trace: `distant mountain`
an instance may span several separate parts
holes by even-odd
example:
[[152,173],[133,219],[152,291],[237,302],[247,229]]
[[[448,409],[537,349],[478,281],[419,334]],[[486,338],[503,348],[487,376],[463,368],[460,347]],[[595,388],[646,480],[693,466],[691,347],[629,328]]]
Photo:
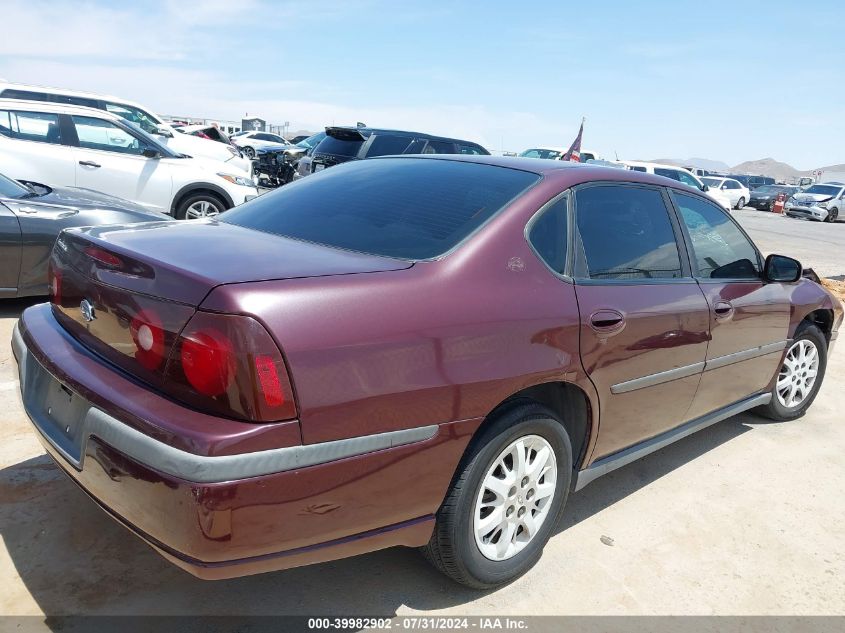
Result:
[[651,162],[670,164],[685,167],[696,167],[710,171],[723,172],[730,170],[729,165],[721,161],[714,160],[696,157],[686,159],[668,158],[655,159]]
[[788,181],[793,178],[810,174],[810,172],[803,172],[785,163],[776,160],[772,158],[765,158],[756,160],[743,162],[733,167],[732,172],[744,174],[767,176],[775,179]]
[[781,162],[771,157],[741,163],[732,167],[721,161],[703,158],[678,159],[674,158],[659,158],[648,161],[685,167],[696,167],[719,173],[729,173],[768,176],[780,181],[791,182],[793,178],[804,176],[813,176],[813,172],[821,170],[821,183],[834,177],[839,180],[845,179],[845,164],[838,164],[821,167],[812,170],[804,171],[799,170],[786,163]]

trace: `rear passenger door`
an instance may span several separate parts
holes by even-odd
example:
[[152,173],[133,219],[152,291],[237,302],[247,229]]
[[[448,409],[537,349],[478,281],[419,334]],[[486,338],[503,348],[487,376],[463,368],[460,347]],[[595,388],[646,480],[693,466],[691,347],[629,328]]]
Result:
[[66,142],[61,115],[49,112],[39,112],[9,109],[0,111],[0,134],[8,138],[8,152],[4,152],[0,159],[0,171],[10,178],[18,180],[29,180],[52,186],[75,186],[75,170],[72,149]]
[[603,183],[578,186],[574,194],[576,227],[574,273],[580,318],[580,346],[583,365],[600,396],[600,429],[593,458],[601,458],[662,433],[690,419],[688,411],[697,390],[706,354],[709,331],[709,310],[705,298],[691,274],[688,260],[679,247],[681,232],[663,188],[633,184]]

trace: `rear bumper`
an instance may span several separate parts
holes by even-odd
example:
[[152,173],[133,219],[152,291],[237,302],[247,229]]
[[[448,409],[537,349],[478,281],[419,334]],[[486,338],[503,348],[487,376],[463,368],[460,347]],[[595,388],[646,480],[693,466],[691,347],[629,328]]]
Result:
[[[62,469],[106,511],[179,566],[202,578],[225,578],[318,562],[396,545],[418,546],[428,542],[434,518],[455,468],[478,421],[457,422],[318,445],[274,447],[223,454],[201,454],[171,441],[160,441],[137,422],[137,414],[102,400],[139,386],[101,362],[96,367],[110,371],[109,381],[90,375],[83,360],[97,362],[53,320],[49,305],[27,309],[13,335],[13,351],[19,366],[22,400],[41,442]],[[146,406],[154,408],[157,395],[147,391]]]

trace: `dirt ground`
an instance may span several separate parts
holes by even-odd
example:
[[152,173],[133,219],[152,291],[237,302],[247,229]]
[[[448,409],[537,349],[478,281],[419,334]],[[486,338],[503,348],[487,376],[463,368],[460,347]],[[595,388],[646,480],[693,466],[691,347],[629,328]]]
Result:
[[26,302],[0,303],[0,588],[0,614],[321,614],[348,615],[461,614],[492,615],[523,614],[845,614],[845,452],[845,389],[845,347],[834,351],[828,366],[826,381],[809,414],[797,422],[774,423],[748,413],[723,422],[596,481],[571,497],[560,532],[551,539],[538,566],[512,585],[490,593],[463,589],[432,570],[414,550],[393,549],[342,561],[228,581],[202,582],[170,565],[94,505],[45,456],[20,405],[9,344],[13,323]]

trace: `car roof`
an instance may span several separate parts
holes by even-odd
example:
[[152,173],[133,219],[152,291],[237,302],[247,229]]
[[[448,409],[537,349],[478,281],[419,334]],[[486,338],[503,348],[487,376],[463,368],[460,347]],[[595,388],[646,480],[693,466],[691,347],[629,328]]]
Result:
[[19,99],[0,98],[0,109],[5,109],[21,111],[31,111],[68,114],[78,114],[84,116],[96,116],[100,118],[116,121],[126,121],[122,117],[100,109],[68,104],[63,104],[40,101],[34,101]]
[[512,156],[503,156],[456,154],[441,154],[409,155],[382,156],[366,159],[372,161],[389,159],[400,160],[438,160],[480,164],[506,168],[538,174],[546,180],[553,182],[556,190],[572,187],[583,183],[598,182],[641,183],[670,188],[682,193],[695,196],[711,203],[717,204],[712,198],[701,191],[670,178],[656,175],[651,173],[585,163]]
[[627,160],[623,160],[619,161],[627,165],[631,165],[645,167],[660,168],[669,169],[689,171],[684,168],[677,165],[656,163],[656,162],[643,161]]
[[404,136],[412,136],[416,138],[424,138],[430,140],[476,145],[482,147],[479,143],[462,139],[434,135],[422,132],[382,128],[343,126],[326,126],[326,133],[330,129],[340,129],[360,132],[366,135],[374,134]]
[[0,83],[0,91],[10,88],[24,90],[32,92],[43,92],[59,95],[111,101],[117,103],[141,108],[141,105],[123,98],[111,95],[58,88],[38,85],[6,82]]

